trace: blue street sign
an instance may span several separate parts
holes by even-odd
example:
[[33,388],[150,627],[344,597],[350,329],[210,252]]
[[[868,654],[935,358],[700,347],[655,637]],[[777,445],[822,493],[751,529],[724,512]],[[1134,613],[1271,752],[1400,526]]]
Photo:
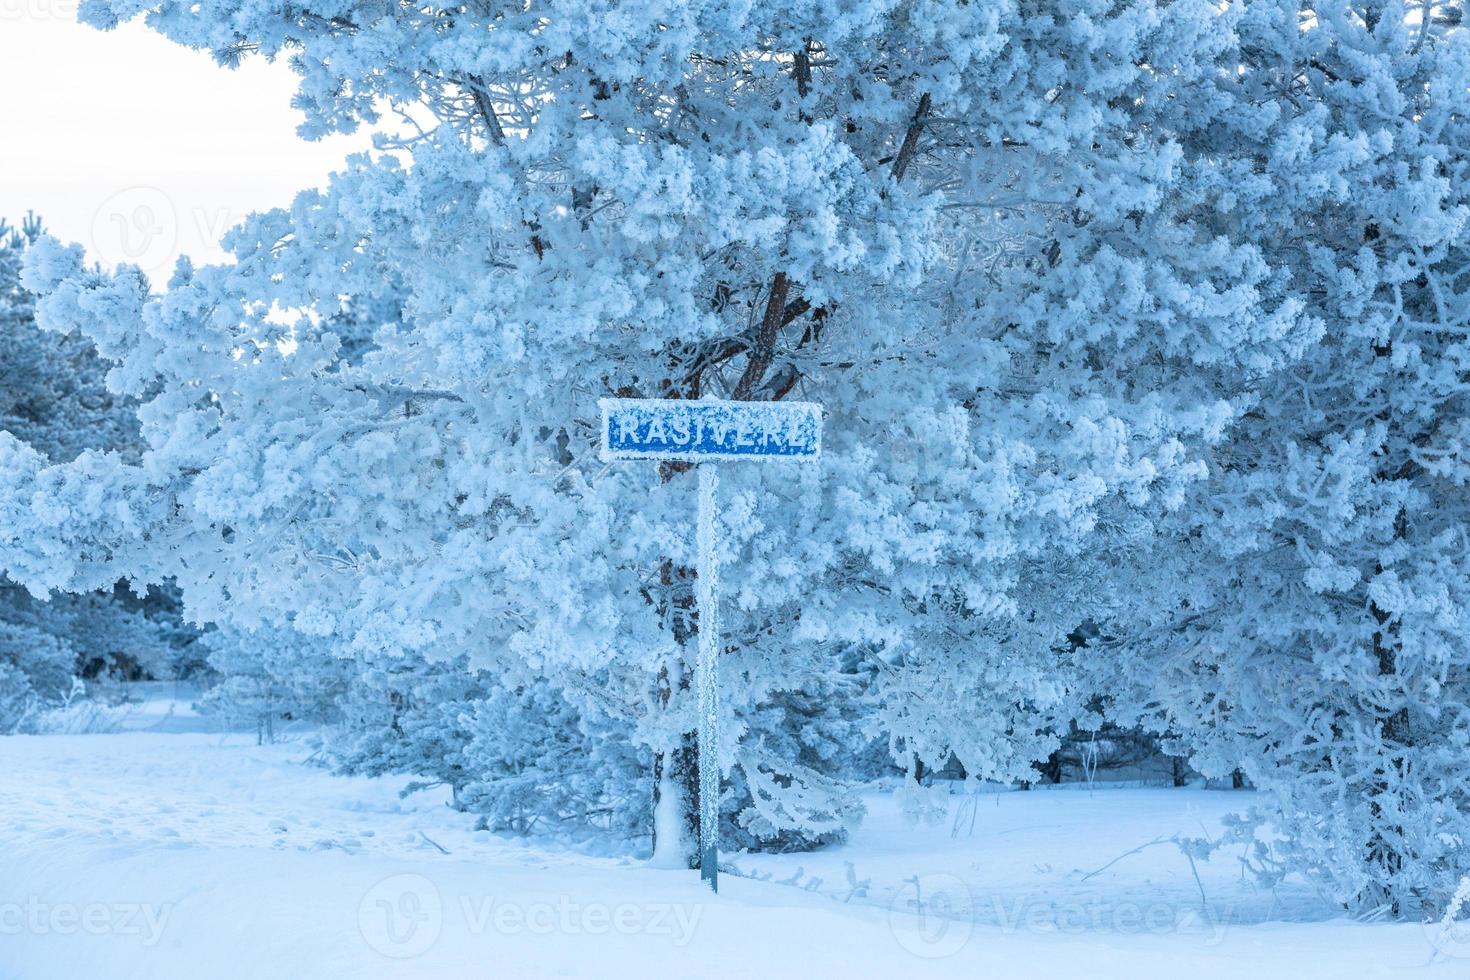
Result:
[[675,460],[699,463],[698,521],[696,527],[697,574],[696,583],[700,625],[694,675],[698,706],[697,760],[700,787],[699,862],[701,877],[718,892],[718,816],[721,790],[718,747],[720,706],[719,681],[719,628],[717,463],[724,461],[794,460],[813,461],[820,457],[823,416],[821,407],[814,403],[620,399],[602,399],[602,457],[606,460]]
[[730,461],[778,458],[813,460],[821,456],[822,408],[815,403],[623,399],[602,399],[602,453],[604,460],[629,459],[700,461]]

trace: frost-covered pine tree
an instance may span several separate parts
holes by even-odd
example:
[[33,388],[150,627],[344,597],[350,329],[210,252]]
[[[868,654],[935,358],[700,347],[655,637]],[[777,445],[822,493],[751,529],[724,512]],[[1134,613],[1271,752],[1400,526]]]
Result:
[[0,431],[5,431],[54,462],[70,462],[87,449],[108,449],[125,453],[135,460],[140,444],[133,404],[108,392],[104,377],[111,365],[99,356],[85,335],[48,333],[36,327],[33,295],[21,286],[21,265],[26,249],[44,234],[41,218],[31,215],[16,229],[0,219],[0,376],[5,380],[0,392]]
[[[0,734],[33,724],[44,709],[69,696],[77,677],[116,674],[128,677],[170,677],[184,660],[193,635],[179,620],[176,598],[166,587],[140,599],[120,583],[107,582],[94,592],[38,597],[0,574]],[[54,463],[70,463],[86,450],[105,450],[133,463],[141,450],[134,402],[109,393],[104,380],[110,365],[98,356],[89,340],[79,334],[60,335],[39,330],[34,320],[33,296],[20,285],[21,262],[26,249],[42,235],[42,221],[30,215],[17,229],[0,220],[0,411],[0,440],[11,440]],[[2,533],[13,536],[20,529],[8,526]]]
[[[48,330],[82,329],[118,365],[108,382],[145,403],[142,462],[87,456],[57,467],[12,445],[0,446],[0,513],[29,533],[0,543],[0,566],[35,588],[86,588],[106,576],[179,577],[193,616],[236,626],[285,625],[373,663],[465,662],[511,690],[546,681],[574,704],[623,723],[671,788],[665,842],[696,814],[688,762],[693,719],[685,647],[699,627],[691,593],[690,478],[676,468],[603,465],[594,449],[598,397],[817,399],[828,411],[823,464],[799,474],[733,467],[725,478],[724,769],[771,794],[764,827],[823,836],[845,805],[820,779],[793,779],[792,739],[759,737],[763,705],[796,707],[789,693],[830,690],[855,656],[873,673],[871,724],[905,768],[958,762],[976,778],[1029,778],[1077,707],[1066,638],[1103,600],[1098,555],[1147,538],[1206,471],[1201,454],[1233,417],[1207,367],[1240,374],[1295,357],[1320,334],[1245,223],[1200,218],[1216,178],[1250,187],[1254,149],[1195,144],[1227,115],[1264,127],[1273,113],[1249,87],[1231,87],[1241,55],[1225,42],[1245,8],[1193,0],[1165,5],[868,0],[846,6],[718,2],[399,5],[395,3],[89,0],[82,16],[103,28],[142,13],[164,34],[232,63],[251,53],[292,58],[307,136],[376,124],[385,105],[412,115],[413,134],[351,161],[326,190],[247,221],[229,235],[234,265],[179,269],[162,296],[134,269],[88,272],[78,251],[44,243],[27,267]],[[332,327],[348,307],[377,320],[371,339],[345,344]]]
[[1470,457],[1470,45],[1457,4],[1315,3],[1309,19],[1296,3],[1255,2],[1238,9],[1217,41],[1239,67],[1214,89],[1245,96],[1256,109],[1218,115],[1185,146],[1196,163],[1199,222],[1255,242],[1266,278],[1316,325],[1314,342],[1296,357],[1196,371],[1233,405],[1234,422],[1210,458],[1210,477],[1160,530],[1157,547],[1123,557],[1110,635],[1085,654],[1119,713],[1175,729],[1204,773],[1221,777],[1237,767],[1268,794],[1260,813],[1285,838],[1273,848],[1270,868],[1310,873],[1340,900],[1360,910],[1442,905],[1470,866]]

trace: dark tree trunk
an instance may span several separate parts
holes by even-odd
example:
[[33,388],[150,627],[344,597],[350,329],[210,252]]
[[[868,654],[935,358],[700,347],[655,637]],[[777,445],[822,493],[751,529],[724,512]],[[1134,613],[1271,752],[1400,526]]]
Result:
[[[682,734],[677,748],[656,755],[653,784],[653,813],[658,814],[662,795],[661,786],[666,772],[680,789],[685,858],[690,869],[699,867],[698,840],[701,825],[697,732],[690,731]],[[682,649],[692,648],[697,636],[693,569],[665,560],[660,569],[661,599],[658,606],[667,617],[673,637]],[[677,679],[671,679],[666,669],[659,674],[659,700],[667,707],[676,688],[684,697],[691,693],[692,657],[681,657]],[[680,471],[672,469],[673,464],[666,464],[661,473],[665,483]],[[658,821],[654,820],[653,851],[658,851]]]
[[[1379,721],[1384,759],[1373,785],[1370,806],[1373,829],[1368,845],[1368,861],[1382,868],[1389,884],[1399,878],[1404,868],[1404,858],[1397,841],[1403,830],[1385,814],[1380,798],[1391,791],[1390,777],[1402,777],[1405,760],[1405,750],[1410,742],[1408,713],[1405,707],[1385,712]],[[1397,675],[1397,631],[1389,613],[1372,604],[1371,610],[1379,626],[1371,639],[1379,677],[1388,678]],[[1398,897],[1390,899],[1393,915],[1401,913]]]
[[[1392,913],[1396,916],[1403,912],[1394,885],[1402,876],[1406,858],[1401,849],[1402,828],[1387,814],[1381,800],[1392,791],[1394,782],[1402,778],[1407,761],[1407,749],[1412,743],[1407,707],[1383,708],[1378,720],[1381,739],[1381,761],[1372,787],[1370,807],[1372,830],[1367,846],[1368,862],[1382,869]],[[1383,698],[1396,694],[1402,684],[1394,679],[1398,673],[1399,627],[1391,612],[1370,601],[1370,609],[1377,626],[1372,636],[1372,654],[1379,677],[1384,680]],[[1393,412],[1386,408],[1378,416],[1386,427],[1384,463],[1375,476],[1376,481],[1386,484],[1412,478],[1417,469],[1411,460],[1396,466],[1389,456],[1395,425]],[[1407,517],[1401,509],[1394,519],[1393,540],[1401,540],[1407,533]],[[1375,357],[1385,364],[1392,354],[1391,344],[1374,347]],[[1375,226],[1368,235],[1370,241],[1379,235]],[[1375,576],[1385,571],[1381,565],[1375,565]],[[1379,901],[1379,896],[1372,896],[1369,901]]]
[[[700,824],[700,800],[697,755],[697,741],[694,733],[687,733],[682,737],[680,747],[671,752],[655,755],[652,794],[653,813],[657,813],[661,799],[661,786],[666,767],[672,766],[670,774],[675,784],[679,786],[682,796],[682,816],[686,863],[691,870],[699,867],[698,843]],[[653,845],[656,853],[658,846],[658,826],[655,820],[653,830]]]

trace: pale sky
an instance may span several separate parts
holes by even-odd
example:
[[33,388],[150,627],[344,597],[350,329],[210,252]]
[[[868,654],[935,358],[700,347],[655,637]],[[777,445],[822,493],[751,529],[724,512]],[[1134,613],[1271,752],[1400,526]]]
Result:
[[75,23],[75,0],[0,0],[0,215],[14,223],[31,208],[41,215],[57,238],[85,245],[90,257],[108,266],[124,260],[143,266],[160,286],[181,252],[200,262],[219,260],[218,238],[250,211],[288,204],[297,190],[322,184],[348,154],[368,147],[365,134],[309,143],[294,135],[301,115],[290,107],[294,78],[286,66],[254,59],[235,72],[216,66],[208,55],[178,46],[134,23],[107,34]]

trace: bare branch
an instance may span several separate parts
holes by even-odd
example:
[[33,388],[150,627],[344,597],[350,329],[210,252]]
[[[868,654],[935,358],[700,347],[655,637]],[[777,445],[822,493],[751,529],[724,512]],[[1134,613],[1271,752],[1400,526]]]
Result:
[[764,377],[773,356],[776,336],[784,321],[789,283],[785,272],[778,272],[773,279],[767,305],[754,346],[750,352],[745,369],[734,390],[733,395],[734,400],[749,400],[756,387]]
[[472,95],[478,110],[486,123],[491,139],[497,144],[505,144],[505,133],[491,102],[482,77],[473,74],[467,77],[468,87]]
[[921,97],[893,166],[892,173],[895,182],[902,181],[915,155],[920,137],[932,103],[931,96],[925,92]]

